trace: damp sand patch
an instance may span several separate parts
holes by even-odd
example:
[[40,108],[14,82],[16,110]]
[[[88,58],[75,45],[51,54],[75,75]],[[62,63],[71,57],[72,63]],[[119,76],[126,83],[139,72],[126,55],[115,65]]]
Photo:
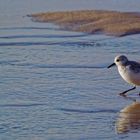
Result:
[[107,11],[100,10],[83,10],[79,11],[71,11],[57,12],[53,12],[39,13],[28,15],[28,16],[32,18],[33,21],[40,22],[46,22],[53,23],[60,26],[60,28],[67,30],[74,31],[83,32],[93,34],[98,33],[102,33],[108,35],[117,36],[119,37],[134,34],[139,34],[140,32],[140,13],[128,12]]

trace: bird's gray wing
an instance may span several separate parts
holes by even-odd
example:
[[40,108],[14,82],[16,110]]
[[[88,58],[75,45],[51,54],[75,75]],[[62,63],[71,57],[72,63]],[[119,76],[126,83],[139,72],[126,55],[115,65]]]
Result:
[[130,67],[130,69],[136,73],[140,73],[140,63],[139,63],[135,61],[129,61]]

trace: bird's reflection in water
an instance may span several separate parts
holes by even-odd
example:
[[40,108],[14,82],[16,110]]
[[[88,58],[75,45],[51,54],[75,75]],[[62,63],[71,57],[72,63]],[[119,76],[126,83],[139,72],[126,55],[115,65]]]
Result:
[[140,102],[139,102],[132,98],[125,96],[124,98],[128,99],[132,99],[133,101],[133,103],[127,106],[120,111],[119,117],[116,123],[116,129],[117,133],[121,134],[124,133],[131,132],[135,132],[139,130],[140,130]]

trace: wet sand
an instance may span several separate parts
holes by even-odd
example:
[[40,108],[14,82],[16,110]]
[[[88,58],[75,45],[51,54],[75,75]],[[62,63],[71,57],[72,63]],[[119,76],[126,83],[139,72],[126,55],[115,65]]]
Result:
[[133,103],[127,106],[120,111],[119,117],[116,123],[116,129],[117,133],[126,133],[130,131],[133,131],[137,129],[140,129],[140,102],[133,102]]
[[137,34],[140,33],[140,13],[124,12],[111,11],[95,10],[85,10],[81,11],[73,11],[57,12],[53,12],[39,13],[28,15],[28,16],[32,17],[32,20],[39,22],[50,22],[60,26],[61,28],[66,30],[84,32],[93,34],[98,33],[102,33],[108,35],[118,36],[119,37],[133,34]]

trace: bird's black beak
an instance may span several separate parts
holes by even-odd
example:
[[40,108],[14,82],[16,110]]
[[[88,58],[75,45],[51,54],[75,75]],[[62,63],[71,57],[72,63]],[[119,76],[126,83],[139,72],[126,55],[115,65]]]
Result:
[[108,68],[109,68],[116,65],[115,63],[112,64],[107,67]]

